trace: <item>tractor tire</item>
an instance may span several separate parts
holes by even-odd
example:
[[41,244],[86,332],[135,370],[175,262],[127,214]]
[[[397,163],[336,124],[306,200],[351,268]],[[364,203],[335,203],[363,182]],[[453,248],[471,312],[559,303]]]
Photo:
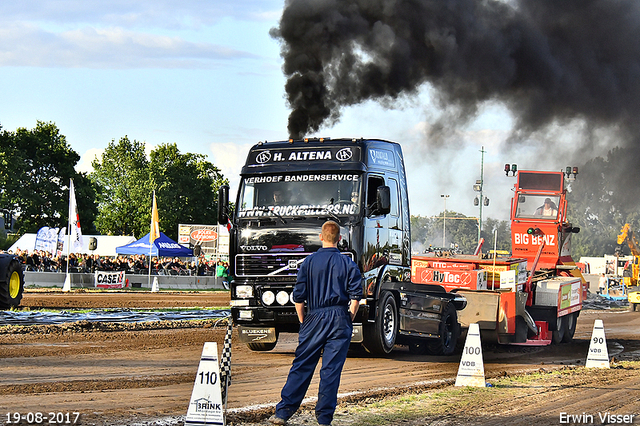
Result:
[[575,334],[578,315],[579,313],[575,312],[565,316],[564,327],[564,334],[562,340],[563,343],[571,343]]
[[4,268],[4,270],[0,270],[0,309],[9,309],[18,307],[21,301],[24,289],[24,276],[20,262],[14,258],[6,262],[2,262],[0,268]]
[[363,344],[370,353],[377,355],[386,355],[391,352],[395,344],[398,333],[399,319],[399,315],[396,301],[392,293],[384,290],[381,294],[377,309],[377,315],[374,324],[367,324],[364,328],[364,340]]
[[458,322],[456,309],[450,302],[446,307],[442,315],[439,327],[439,337],[436,339],[431,339],[427,341],[425,346],[427,354],[436,355],[442,355],[447,356],[451,355],[455,352],[458,340],[461,333],[461,328]]

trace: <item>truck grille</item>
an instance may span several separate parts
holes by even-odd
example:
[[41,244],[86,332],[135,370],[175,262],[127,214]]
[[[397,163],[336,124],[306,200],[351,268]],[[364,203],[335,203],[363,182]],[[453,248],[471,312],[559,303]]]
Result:
[[[240,254],[236,256],[235,273],[235,277],[296,277],[299,266],[310,253],[275,253],[271,254]],[[353,255],[349,252],[342,252],[353,260]]]
[[236,256],[235,275],[238,277],[293,277],[297,276],[298,267],[302,262],[310,253],[279,253],[275,254],[241,254]]

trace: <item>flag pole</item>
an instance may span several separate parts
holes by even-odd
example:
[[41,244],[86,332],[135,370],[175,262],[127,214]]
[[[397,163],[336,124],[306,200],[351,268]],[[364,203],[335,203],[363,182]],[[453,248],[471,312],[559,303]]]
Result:
[[73,179],[70,179],[69,194],[69,203],[67,231],[67,245],[66,274],[65,279],[62,290],[64,292],[69,292],[71,288],[70,275],[69,267],[70,249],[71,224],[72,204],[72,199],[73,183]]
[[149,269],[148,284],[150,288],[154,291],[153,287],[151,285],[151,279],[152,257],[152,251],[153,245],[155,240],[160,237],[159,222],[155,192],[154,189],[153,194],[152,211],[151,218],[149,238],[150,243],[149,262]]
[[150,243],[149,262],[148,281],[148,285],[150,289],[151,287],[151,277],[152,259],[152,248],[153,242]]

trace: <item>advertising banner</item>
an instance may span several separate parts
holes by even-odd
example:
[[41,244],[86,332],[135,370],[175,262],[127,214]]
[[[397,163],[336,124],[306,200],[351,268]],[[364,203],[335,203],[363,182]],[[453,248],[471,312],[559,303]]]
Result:
[[200,246],[200,252],[206,256],[215,258],[228,259],[229,247],[229,233],[225,225],[218,225],[183,224],[179,224],[178,235],[178,243],[184,246],[193,248]]
[[126,283],[125,272],[123,271],[112,272],[104,271],[95,271],[95,287],[100,288],[111,289],[124,288]]

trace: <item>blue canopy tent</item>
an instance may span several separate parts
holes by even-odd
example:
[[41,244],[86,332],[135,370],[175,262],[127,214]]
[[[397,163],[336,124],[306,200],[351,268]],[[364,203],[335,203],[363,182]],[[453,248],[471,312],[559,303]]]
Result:
[[175,257],[194,257],[193,250],[182,246],[165,235],[164,233],[160,232],[160,236],[154,242],[152,248],[149,241],[149,233],[148,233],[140,239],[127,245],[121,246],[116,248],[116,253],[126,255],[134,255],[136,254],[154,257],[160,256]]

